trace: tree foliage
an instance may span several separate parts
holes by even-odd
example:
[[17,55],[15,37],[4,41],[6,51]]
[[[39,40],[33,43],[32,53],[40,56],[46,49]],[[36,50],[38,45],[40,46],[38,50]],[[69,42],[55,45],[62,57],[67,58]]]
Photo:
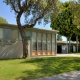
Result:
[[8,22],[6,21],[7,20],[1,17],[0,18],[0,23],[8,24]]
[[[78,7],[80,6],[78,5],[74,2],[72,0],[71,2],[66,2],[62,4],[62,6],[60,8],[59,12],[57,13],[59,15],[56,17],[54,16],[54,13],[53,16],[51,16],[51,26],[53,29],[56,29],[59,30],[61,35],[67,36],[66,37],[71,37],[73,34],[78,35],[79,34],[79,29],[76,27],[79,26],[79,23],[80,21],[79,18],[80,16],[78,15],[80,11],[78,11],[79,9]],[[75,11],[77,11],[76,13]],[[78,10],[75,9],[78,9]],[[77,6],[78,6],[78,7]],[[76,18],[75,18],[76,17]],[[76,24],[75,24],[76,23]]]
[[72,32],[73,25],[72,21],[73,17],[73,14],[72,14],[70,9],[67,7],[69,6],[67,2],[63,4],[64,9],[63,7],[64,11],[63,9],[59,14],[58,12],[58,16],[54,19],[55,15],[54,17],[54,13],[53,16],[51,18],[51,26],[54,30],[55,29],[59,30],[59,32],[62,36],[63,35],[67,37],[71,37],[71,35],[70,35],[73,31]]
[[[10,5],[11,9],[14,10],[14,11],[19,19],[20,16],[20,19],[23,14],[25,18],[26,25],[22,26],[25,27],[26,26],[27,27],[31,27],[35,26],[36,22],[38,21],[40,24],[40,20],[43,19],[44,19],[45,22],[49,20],[49,15],[54,11],[52,11],[54,6],[57,4],[55,4],[57,0],[4,0],[5,3],[9,5]],[[16,23],[19,24],[21,23]]]
[[[71,1],[72,2],[66,2],[61,5],[63,6],[61,6],[57,16],[56,18],[53,13],[53,16],[51,18],[51,27],[54,29],[60,30],[59,31],[60,34],[65,36],[68,37],[69,41],[70,42],[70,38],[72,40],[75,40],[77,43],[77,52],[78,50],[78,39],[80,38],[78,38],[80,35],[80,28],[79,30],[80,23],[80,19],[79,21],[80,17],[80,13],[79,15],[80,11],[80,7],[79,9],[80,5],[80,4],[79,4],[75,2]],[[70,49],[70,44],[69,42],[69,51]]]

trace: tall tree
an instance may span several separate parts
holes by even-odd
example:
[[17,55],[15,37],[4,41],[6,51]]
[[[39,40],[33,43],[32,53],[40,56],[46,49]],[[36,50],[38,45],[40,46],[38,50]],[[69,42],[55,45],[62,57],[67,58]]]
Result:
[[0,18],[0,23],[8,24],[8,22],[6,21],[7,20],[1,17]]
[[[79,10],[79,4],[74,3],[76,2],[70,1],[72,2],[67,2],[63,3],[59,12],[58,11],[58,15],[54,20],[55,15],[54,17],[54,13],[53,16],[51,18],[52,21],[50,22],[52,22],[51,25],[52,28],[57,29],[61,32],[59,33],[69,38],[69,42],[70,42],[70,38],[75,34],[76,35],[76,39],[78,43],[78,37],[79,33],[80,35],[78,27],[79,25],[79,20],[80,22],[79,18],[80,16],[78,15],[80,11]],[[77,51],[78,49],[78,44],[77,45]],[[75,19],[75,17],[76,17],[76,18]],[[70,49],[70,48],[69,47],[69,49]]]
[[[29,28],[33,28],[36,24],[38,21],[40,24],[42,18],[45,22],[47,22],[51,19],[49,17],[53,12],[53,11],[56,6],[56,2],[59,0],[4,0],[4,1],[8,6],[9,4],[11,8],[16,14],[16,19],[19,31],[21,35],[23,44],[23,57],[27,57],[28,55],[28,48],[26,48],[26,44],[28,47],[28,44],[26,40],[28,39],[26,39],[25,30],[24,32],[25,27]],[[21,22],[21,17],[23,14],[25,18],[25,23],[26,21],[25,25],[22,25]]]
[[[72,19],[73,21],[73,15],[70,8],[69,7],[69,3],[67,2],[65,3],[63,3],[61,7],[61,12],[59,12],[57,17],[54,19],[55,15],[54,17],[54,13],[53,16],[51,18],[51,27],[54,29],[60,30],[59,31],[60,34],[66,36],[67,38],[68,36],[69,42],[74,30],[71,29],[74,29],[73,26],[74,28],[73,24]],[[70,44],[68,45],[70,46]],[[70,47],[69,48],[70,51]]]
[[74,16],[73,21],[74,26],[75,24],[75,29],[73,35],[75,34],[76,38],[77,46],[77,53],[78,51],[78,45],[79,41],[77,40],[79,40],[80,32],[80,3],[79,2],[80,0],[75,1],[75,0],[71,3],[70,2],[71,8],[72,6],[71,10]]

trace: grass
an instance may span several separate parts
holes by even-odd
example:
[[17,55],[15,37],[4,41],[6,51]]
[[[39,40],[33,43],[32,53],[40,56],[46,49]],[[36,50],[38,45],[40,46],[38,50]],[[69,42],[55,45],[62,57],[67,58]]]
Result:
[[39,58],[23,59],[18,59],[4,60],[0,60],[0,80],[34,80],[32,79],[43,77],[50,76],[62,73],[73,71],[80,70],[80,58],[74,57],[47,57],[43,58]]

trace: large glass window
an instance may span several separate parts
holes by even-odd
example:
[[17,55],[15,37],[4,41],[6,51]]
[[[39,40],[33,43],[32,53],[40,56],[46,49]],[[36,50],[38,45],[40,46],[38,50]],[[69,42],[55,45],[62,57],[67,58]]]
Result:
[[31,32],[29,31],[25,31],[26,35],[26,37],[30,37],[31,36]]
[[31,34],[31,32],[29,31],[25,31],[26,33],[26,39],[30,40]]
[[55,51],[55,34],[52,34],[52,51]]
[[8,39],[11,40],[12,38],[12,34],[13,36],[12,31],[12,29],[4,29],[4,39]]
[[36,39],[37,35],[36,37],[36,32],[32,32],[32,50],[37,50],[37,43]]
[[21,41],[22,40],[20,32],[19,33],[19,40]]
[[38,44],[38,50],[42,50],[42,38],[41,33],[38,33],[38,38],[37,36]]
[[18,40],[18,30],[13,30],[13,38],[14,40]]
[[43,46],[43,50],[47,50],[47,46],[46,39],[46,35],[47,34],[43,33],[43,40],[42,38],[43,42],[42,44]]
[[51,34],[47,34],[47,50],[50,51],[51,51],[51,44],[52,46],[51,41]]

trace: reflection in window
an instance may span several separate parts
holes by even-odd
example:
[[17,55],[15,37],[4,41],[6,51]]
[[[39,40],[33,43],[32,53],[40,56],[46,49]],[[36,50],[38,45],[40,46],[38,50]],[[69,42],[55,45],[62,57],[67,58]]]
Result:
[[47,50],[50,51],[51,51],[51,44],[52,46],[51,41],[51,34],[48,34],[47,37]]
[[52,51],[56,50],[55,49],[55,34],[52,34]]
[[30,37],[31,36],[31,32],[29,31],[25,31],[26,35],[26,37]]
[[36,37],[36,32],[32,32],[32,50],[37,50],[37,46]]
[[22,40],[20,32],[19,33],[19,40]]
[[14,40],[18,40],[18,30],[13,30],[13,38]]
[[31,32],[29,31],[25,31],[26,35],[26,40],[30,40],[31,34]]
[[38,50],[42,50],[42,44],[41,37],[41,33],[38,33],[38,38],[37,36],[38,44]]
[[47,48],[46,38],[46,34],[43,34],[43,40],[42,38],[43,42],[43,50],[46,50]]
[[10,29],[4,29],[4,39],[8,39],[11,40],[12,38],[12,30]]

